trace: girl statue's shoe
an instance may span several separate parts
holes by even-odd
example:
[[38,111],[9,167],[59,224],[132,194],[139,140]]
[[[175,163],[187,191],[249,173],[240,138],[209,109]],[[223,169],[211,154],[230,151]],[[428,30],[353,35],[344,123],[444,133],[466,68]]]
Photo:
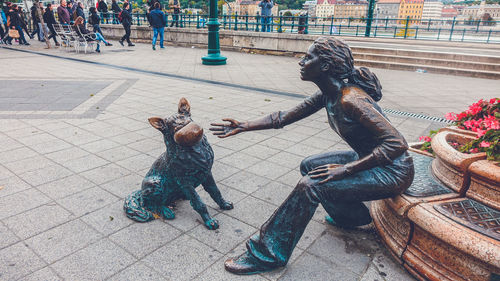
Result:
[[239,256],[235,258],[231,258],[225,261],[225,269],[230,272],[235,274],[242,275],[249,275],[254,274],[271,271],[277,268],[267,266],[258,261],[256,258],[248,254],[248,251]]

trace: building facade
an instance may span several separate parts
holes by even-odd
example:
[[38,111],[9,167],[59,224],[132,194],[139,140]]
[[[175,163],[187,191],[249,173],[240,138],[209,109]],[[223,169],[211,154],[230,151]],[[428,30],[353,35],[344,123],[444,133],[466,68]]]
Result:
[[378,0],[376,4],[374,13],[374,17],[380,19],[394,19],[398,18],[399,7],[400,5],[400,0]]
[[337,18],[367,18],[368,2],[366,1],[338,1],[336,5],[335,4],[334,17]]
[[422,20],[434,20],[441,19],[443,7],[444,6],[442,2],[440,1],[424,1],[422,15]]
[[312,17],[316,17],[316,12],[317,0],[308,0],[310,1],[305,1],[303,5],[303,10],[305,10],[311,18]]
[[400,23],[403,23],[406,18],[410,18],[409,19],[410,24],[414,24],[419,22],[422,18],[422,14],[423,10],[424,0],[401,0],[399,8],[398,17],[400,19],[405,19],[400,21]]
[[336,1],[334,0],[317,0],[316,11],[316,17],[323,18],[325,18],[333,16],[335,11]]
[[489,14],[493,20],[500,20],[500,5],[498,4],[486,4],[484,0],[479,4],[481,5],[466,6],[463,11],[463,19],[483,20],[483,17],[487,14]]

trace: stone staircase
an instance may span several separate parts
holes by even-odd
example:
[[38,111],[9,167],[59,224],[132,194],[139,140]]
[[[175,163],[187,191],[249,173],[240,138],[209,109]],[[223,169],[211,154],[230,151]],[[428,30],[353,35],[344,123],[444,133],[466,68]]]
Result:
[[385,48],[354,46],[352,49],[356,65],[370,67],[399,70],[414,71],[422,70],[431,73],[465,76],[480,78],[495,79],[500,79],[500,55],[490,54],[477,54],[454,52],[447,52],[440,50],[430,50],[432,51]]

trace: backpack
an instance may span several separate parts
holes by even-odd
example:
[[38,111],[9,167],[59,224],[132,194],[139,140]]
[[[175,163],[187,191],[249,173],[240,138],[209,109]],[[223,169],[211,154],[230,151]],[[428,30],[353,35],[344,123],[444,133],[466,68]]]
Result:
[[123,17],[122,15],[123,11],[120,11],[119,15],[118,13],[118,20],[121,24],[122,23]]

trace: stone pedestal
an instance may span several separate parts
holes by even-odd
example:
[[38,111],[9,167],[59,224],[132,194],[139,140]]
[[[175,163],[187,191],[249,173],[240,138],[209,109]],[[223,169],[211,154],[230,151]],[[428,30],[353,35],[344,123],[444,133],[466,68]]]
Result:
[[[419,280],[491,280],[500,276],[500,168],[496,163],[485,160],[485,153],[466,154],[456,151],[448,142],[463,143],[475,137],[470,134],[460,134],[460,130],[440,130],[431,142],[436,158],[431,158],[428,154],[412,149],[415,166],[415,178],[411,187],[402,195],[372,203],[371,210],[375,226],[383,241],[400,263]],[[410,147],[418,148],[419,144],[414,144]]]

